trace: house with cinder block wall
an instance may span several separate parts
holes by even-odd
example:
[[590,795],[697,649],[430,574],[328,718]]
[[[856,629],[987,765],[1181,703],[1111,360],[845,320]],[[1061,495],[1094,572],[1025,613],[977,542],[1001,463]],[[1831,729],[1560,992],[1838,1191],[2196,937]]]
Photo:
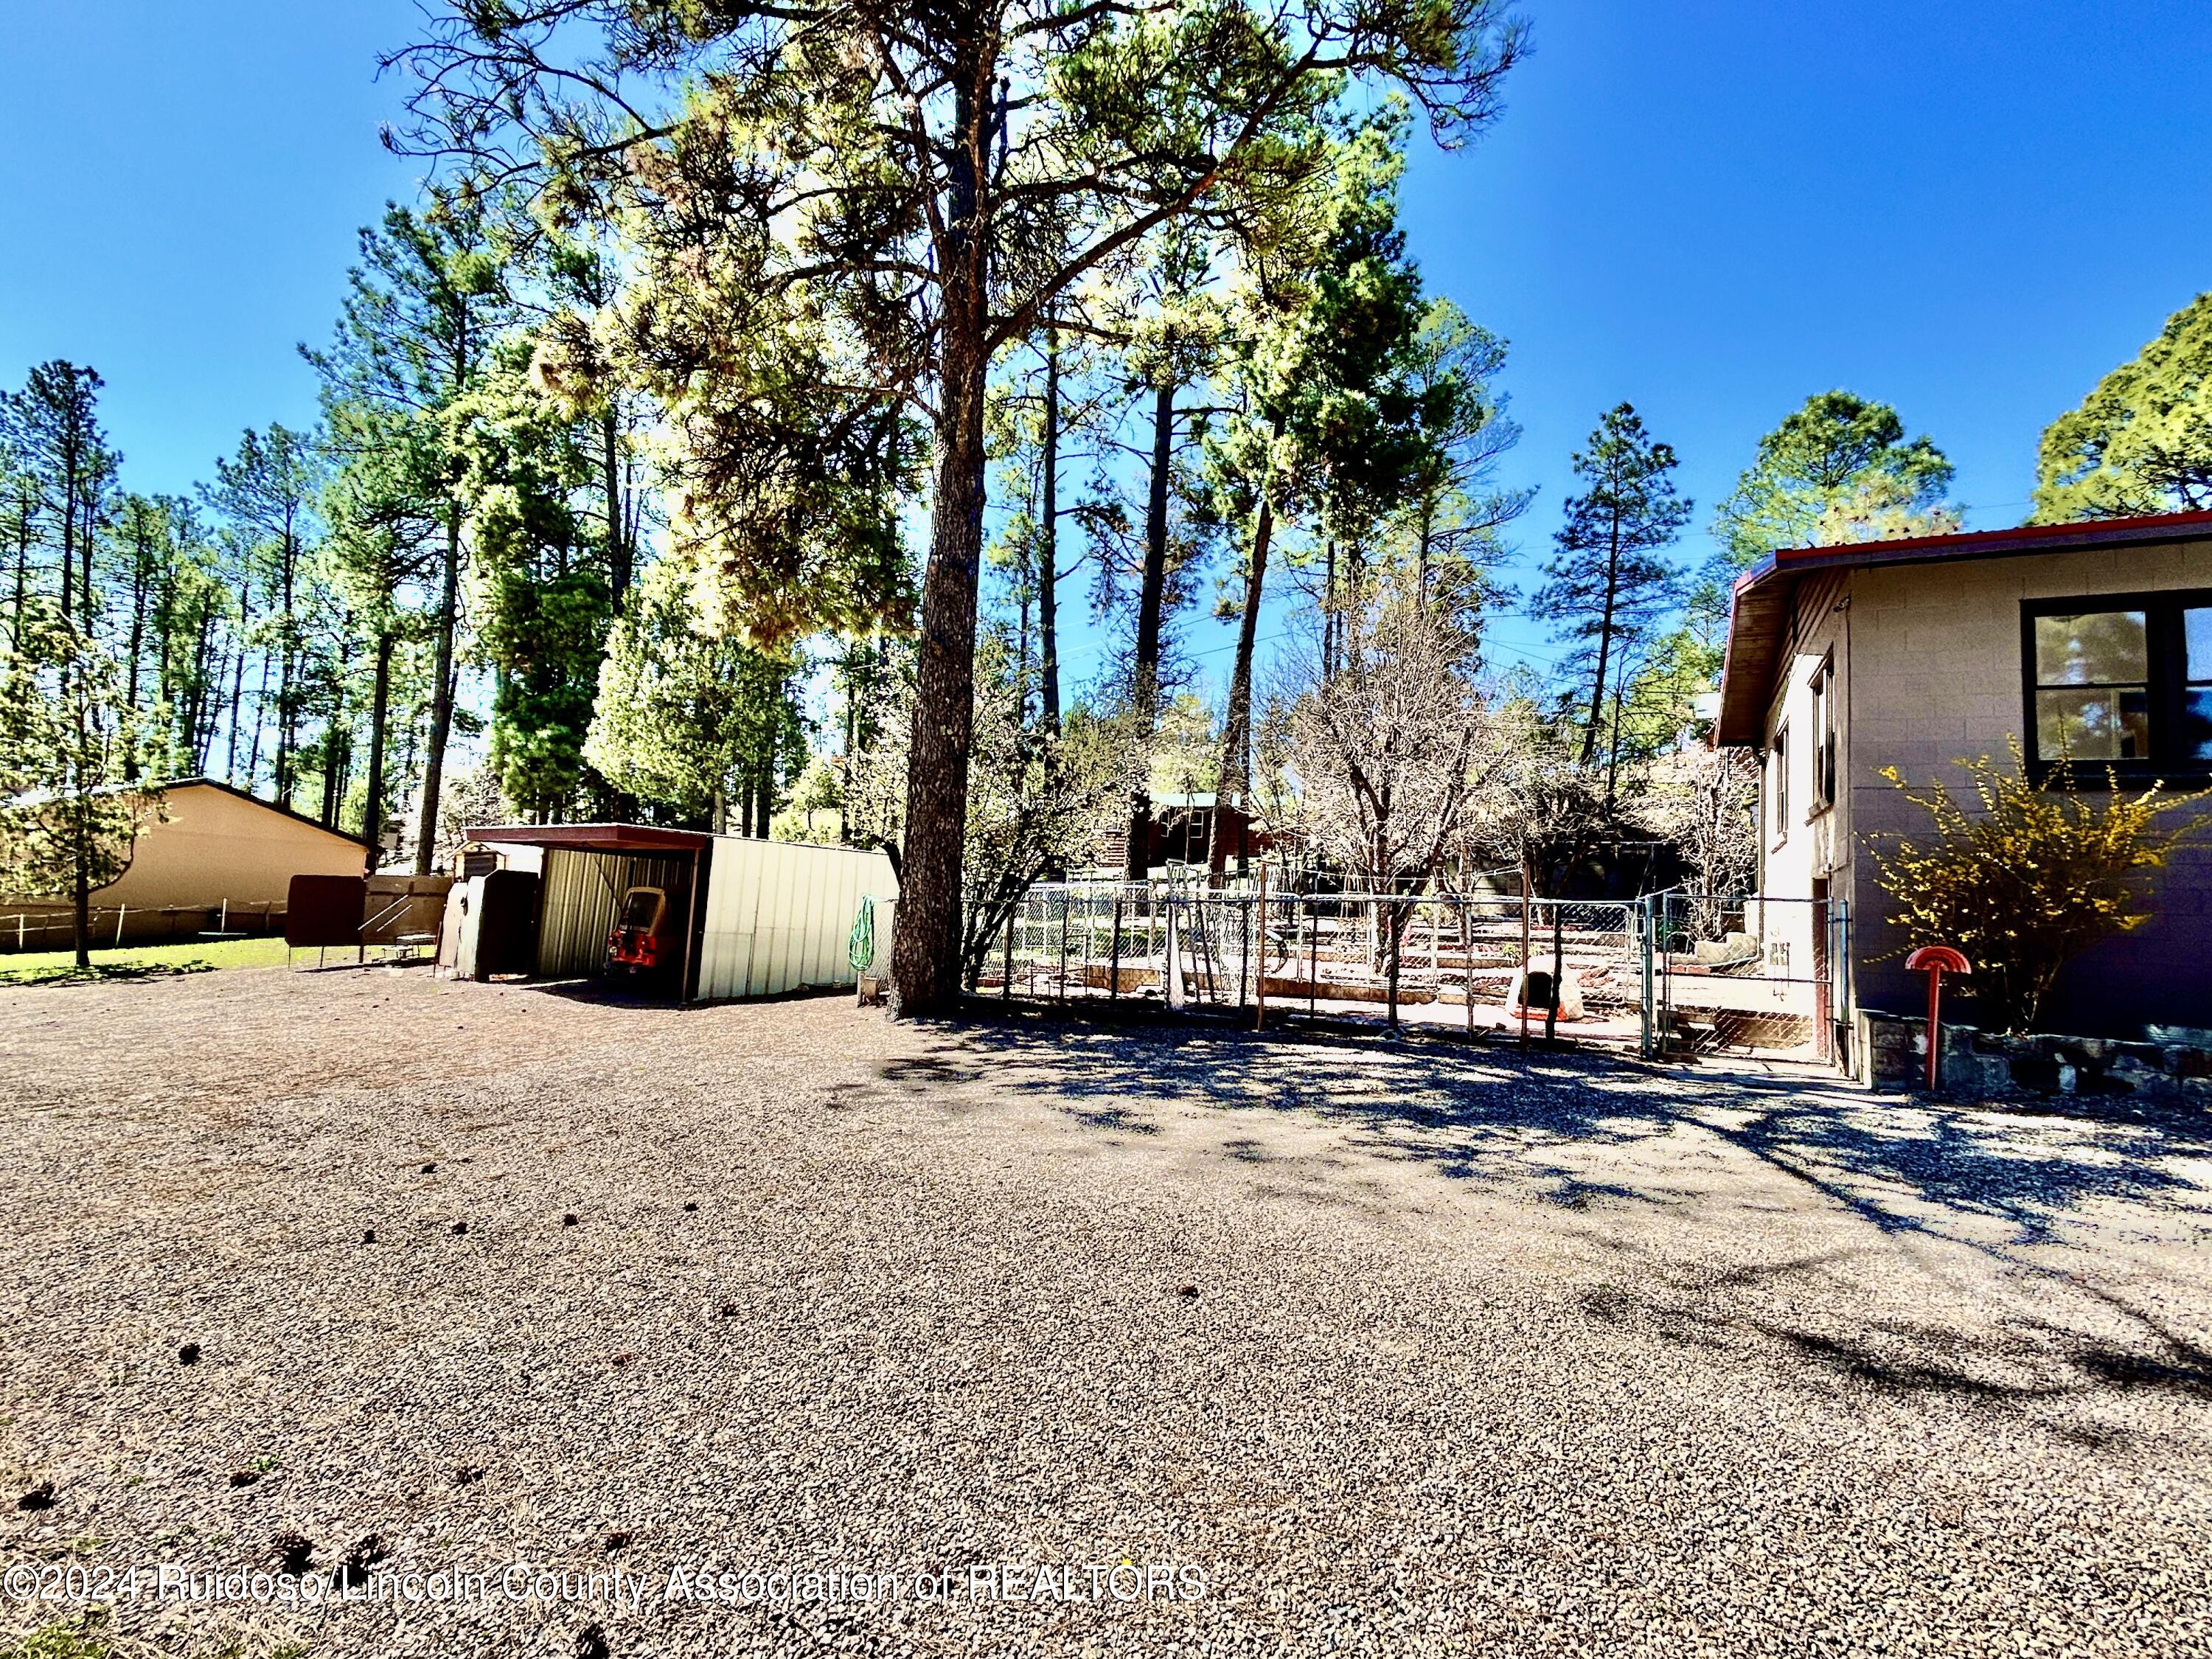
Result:
[[[2110,766],[2131,787],[2162,779],[2179,790],[2212,782],[2212,512],[1788,550],[1736,584],[1715,742],[1753,749],[1761,763],[1759,892],[1794,901],[1771,949],[1793,952],[1832,981],[1832,1008],[1847,1050],[1853,1010],[1911,1015],[1925,1009],[1925,980],[1903,969],[1904,946],[1868,851],[1869,837],[1927,831],[1928,819],[1880,774],[1893,766],[1919,792],[1938,777],[1959,789],[1960,760],[1987,753],[2002,760],[2015,739],[2037,774],[2071,762],[2081,788],[2105,789]],[[2083,1036],[2140,1036],[2151,1026],[2212,1027],[2212,836],[2183,850],[2149,881],[2149,921],[2087,951],[2067,967],[2045,1009],[2046,1029]]]

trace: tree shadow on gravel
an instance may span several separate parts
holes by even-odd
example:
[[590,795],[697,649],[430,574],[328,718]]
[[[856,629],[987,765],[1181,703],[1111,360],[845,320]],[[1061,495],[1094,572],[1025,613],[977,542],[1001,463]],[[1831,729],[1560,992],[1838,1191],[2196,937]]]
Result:
[[[2212,1194],[2188,1166],[2212,1157],[2212,1127],[2180,1114],[2110,1122],[1923,1105],[1810,1079],[1677,1074],[1589,1054],[1163,1024],[1127,1025],[1022,1014],[938,1027],[928,1053],[884,1066],[886,1083],[922,1095],[957,1087],[1040,1103],[1088,1129],[1145,1135],[1191,1106],[1243,1115],[1221,1153],[1242,1167],[1279,1163],[1257,1126],[1278,1114],[1347,1131],[1353,1148],[1511,1195],[1583,1212],[1711,1203],[1685,1171],[1727,1163],[1730,1148],[1869,1224],[1874,1235],[1854,1249],[1719,1268],[1709,1260],[1663,1261],[1616,1228],[1585,1235],[1621,1257],[1636,1289],[1592,1291],[1585,1311],[1606,1322],[1884,1393],[2022,1411],[2045,1401],[2148,1393],[2212,1400],[2212,1353],[2113,1291],[2038,1265],[2021,1249],[2051,1241],[2091,1206],[2114,1200],[2177,1221],[2191,1234],[2212,1231]],[[2003,1337],[1978,1337],[1936,1323],[1865,1323],[1838,1331],[1792,1312],[1796,1303],[1849,1306],[1836,1282],[1863,1270],[1852,1257],[1912,1232],[1972,1249],[2015,1268],[2061,1279],[2127,1325],[2127,1346],[2064,1326],[2014,1320]],[[2126,1437],[2109,1426],[2045,1425],[2100,1444]]]
[[1855,1321],[1844,1329],[1822,1328],[1802,1310],[1820,1298],[1799,1292],[1778,1302],[1745,1292],[1747,1282],[1796,1277],[1832,1261],[1802,1258],[1698,1279],[1659,1263],[1635,1291],[1610,1284],[1581,1296],[1583,1310],[1599,1322],[1708,1354],[1728,1353],[1747,1363],[1765,1363],[1802,1383],[1864,1389],[1895,1399],[1945,1401],[2017,1418],[2033,1413],[2040,1427],[2094,1451],[2129,1447],[2142,1437],[2140,1430],[2051,1408],[2119,1404],[2132,1396],[2153,1395],[2197,1402],[2212,1401],[2212,1352],[2108,1291],[2075,1284],[2130,1322],[2133,1346],[2045,1319],[2013,1320],[1998,1329],[1966,1330],[1932,1320],[1887,1317]]
[[2179,1114],[2120,1122],[1918,1105],[1813,1079],[1680,1075],[1582,1053],[1166,1025],[1121,1025],[1019,1014],[936,1029],[945,1037],[927,1054],[887,1064],[885,1080],[912,1091],[964,1085],[1042,1101],[1078,1123],[1127,1133],[1154,1133],[1161,1110],[1198,1106],[1303,1117],[1351,1130],[1361,1150],[1580,1210],[1610,1204],[1675,1205],[1686,1192],[1589,1152],[1633,1147],[1689,1129],[1707,1133],[1887,1233],[1924,1231],[1955,1237],[1947,1223],[1968,1216],[2002,1224],[2014,1246],[2042,1243],[2087,1205],[2112,1200],[2179,1216],[2191,1227],[2212,1231],[2212,1193],[2185,1166],[2212,1157],[2212,1125]]

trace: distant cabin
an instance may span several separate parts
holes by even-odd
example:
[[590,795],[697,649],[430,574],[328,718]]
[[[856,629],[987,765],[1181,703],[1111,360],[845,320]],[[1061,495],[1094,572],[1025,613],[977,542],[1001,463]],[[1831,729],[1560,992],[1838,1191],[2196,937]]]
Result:
[[[214,779],[186,778],[162,785],[164,817],[141,830],[130,867],[119,880],[95,891],[94,933],[98,942],[190,939],[208,932],[281,932],[289,885],[295,874],[362,875],[368,865],[365,842]],[[69,907],[64,900],[0,897],[0,950],[58,948],[70,938]]]

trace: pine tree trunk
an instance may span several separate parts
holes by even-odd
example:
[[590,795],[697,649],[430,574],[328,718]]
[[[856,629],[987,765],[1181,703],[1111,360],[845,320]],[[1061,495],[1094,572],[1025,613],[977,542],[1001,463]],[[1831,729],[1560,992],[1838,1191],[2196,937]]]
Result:
[[[85,704],[91,688],[80,684],[75,690],[76,758],[70,769],[72,787],[77,795],[70,806],[75,829],[72,880],[74,953],[76,968],[89,969],[91,826],[89,802],[86,795],[89,781],[83,775],[84,758],[89,749]],[[64,672],[81,675],[84,671],[81,655],[76,663]]]
[[[252,791],[258,777],[258,763],[265,714],[268,702],[269,657],[264,650],[261,658],[259,679],[255,704],[255,720],[250,745],[246,775],[247,789]],[[241,654],[240,674],[243,671],[243,658]]]
[[295,587],[297,556],[289,528],[282,547],[279,593],[281,613],[278,632],[277,747],[274,763],[276,799],[280,805],[289,807],[296,782],[296,708],[293,686]]
[[1332,538],[1326,542],[1323,614],[1322,673],[1324,680],[1334,680],[1337,672],[1336,647],[1338,630],[1336,544]]
[[82,583],[82,611],[86,638],[91,640],[96,615],[94,579],[94,560],[96,536],[97,492],[88,478],[84,505],[85,521],[79,539]]
[[[74,441],[65,441],[63,458],[64,480],[63,544],[59,580],[62,622],[66,625],[71,621],[77,522],[77,490],[79,482]],[[90,618],[88,605],[82,620],[88,636]]]
[[1057,483],[1060,416],[1060,359],[1056,331],[1047,334],[1046,380],[1042,459],[1042,511],[1038,531],[1038,591],[1042,721],[1047,732],[1056,738],[1061,730],[1057,629]]
[[[143,526],[135,526],[137,546],[134,553],[132,569],[132,614],[127,648],[126,684],[125,702],[126,718],[137,714],[147,597],[146,565]],[[125,752],[123,773],[125,781],[137,781],[140,771],[134,717],[129,742]]]
[[[1264,477],[1248,563],[1247,579],[1229,692],[1209,858],[1209,880],[1218,886],[1226,869],[1226,846],[1220,831],[1224,801],[1232,782],[1237,786],[1247,833],[1240,838],[1237,865],[1240,877],[1248,869],[1251,781],[1250,752],[1250,714],[1252,677],[1258,623],[1273,525],[1273,505],[1267,489],[1272,479]],[[1278,416],[1272,428],[1271,446],[1281,438],[1285,422]]]
[[431,728],[424,763],[415,873],[429,874],[434,860],[444,757],[451,730],[454,696],[453,665],[460,567],[460,516],[457,504],[447,508],[447,534],[432,705]]
[[81,824],[78,850],[73,879],[73,939],[76,966],[80,969],[89,969],[90,906],[87,849],[83,847],[84,831]]
[[1607,779],[1606,811],[1608,821],[1612,817],[1617,800],[1617,787],[1621,747],[1621,728],[1625,700],[1625,681],[1627,665],[1625,652],[1615,671],[1612,717],[1609,726],[1609,749]]
[[385,758],[390,685],[390,670],[396,641],[387,630],[379,633],[370,714],[370,744],[368,766],[367,796],[363,810],[362,835],[368,845],[368,868],[373,874],[380,860],[386,815],[383,809]]
[[28,595],[28,552],[31,538],[31,511],[29,485],[25,483],[19,498],[19,516],[17,526],[17,551],[10,629],[11,648],[21,649],[22,622]]
[[[241,717],[243,683],[246,658],[245,639],[250,623],[251,612],[249,599],[241,592],[240,635],[240,642],[233,675],[228,711],[228,727],[226,747],[225,780],[234,784],[237,781],[236,765],[240,721]],[[251,792],[253,781],[249,772],[245,787]]]
[[957,1006],[960,993],[960,914],[973,716],[973,666],[986,484],[985,387],[988,370],[987,248],[973,234],[980,205],[978,171],[988,149],[989,67],[965,64],[955,78],[954,143],[949,149],[940,268],[944,305],[939,335],[934,494],[930,560],[924,584],[908,780],[906,826],[892,959],[891,1012],[903,1017],[944,1013]]
[[186,734],[191,771],[197,774],[204,770],[205,744],[211,740],[212,723],[208,708],[211,675],[208,654],[212,640],[212,596],[204,596],[193,657],[194,684],[191,721]]
[[346,680],[341,677],[335,681],[333,707],[326,726],[324,742],[325,802],[320,821],[326,828],[337,829],[343,808],[344,783],[349,773],[351,730],[346,720],[345,702]]
[[[1158,721],[1168,538],[1168,517],[1173,440],[1175,385],[1163,384],[1155,392],[1153,447],[1146,515],[1145,561],[1139,596],[1133,691],[1141,746],[1147,756]],[[1135,883],[1146,879],[1149,872],[1149,842],[1152,815],[1148,776],[1140,774],[1133,789],[1125,869],[1126,878]]]
[[135,552],[132,571],[132,612],[127,647],[125,701],[126,712],[135,714],[137,709],[148,596],[148,575],[142,529],[139,532],[140,544]]
[[958,1000],[959,912],[973,710],[973,659],[983,506],[982,374],[979,351],[963,386],[954,387],[948,364],[947,417],[940,422],[931,559],[925,589],[908,786],[908,817],[901,866],[901,893],[894,936],[893,1007],[901,1016],[948,1012]]
[[1620,542],[1620,522],[1617,510],[1612,517],[1598,651],[1590,711],[1580,756],[1580,763],[1587,767],[1594,759],[1598,726],[1602,716],[1609,655],[1612,644],[1619,583]]
[[607,520],[607,544],[611,614],[619,617],[633,575],[633,555],[628,540],[620,477],[619,433],[616,411],[611,399],[601,416],[600,434],[602,446],[603,481]]

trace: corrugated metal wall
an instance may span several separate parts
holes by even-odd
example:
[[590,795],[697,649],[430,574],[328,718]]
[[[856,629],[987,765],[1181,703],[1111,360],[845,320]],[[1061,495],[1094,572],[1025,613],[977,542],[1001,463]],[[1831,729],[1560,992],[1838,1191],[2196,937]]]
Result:
[[697,998],[706,1000],[771,995],[799,988],[854,984],[856,975],[847,957],[848,939],[862,896],[891,899],[898,889],[888,857],[879,852],[721,836],[714,842],[706,903]]
[[543,979],[597,976],[605,971],[607,942],[623,894],[632,886],[647,885],[665,888],[678,919],[686,916],[692,860],[689,854],[607,854],[553,847],[545,850],[536,975]]

